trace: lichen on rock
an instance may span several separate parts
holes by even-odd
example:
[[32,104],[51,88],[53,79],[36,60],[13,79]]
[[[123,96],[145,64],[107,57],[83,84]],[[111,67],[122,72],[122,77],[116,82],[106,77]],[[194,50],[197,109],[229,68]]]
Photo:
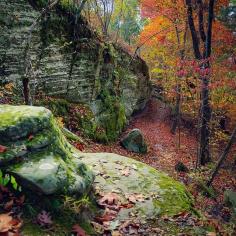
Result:
[[184,211],[191,211],[193,208],[193,199],[186,189],[184,185],[176,181],[167,175],[145,164],[123,156],[111,153],[81,153],[80,155],[83,161],[95,171],[96,175],[94,184],[99,193],[104,195],[113,192],[119,195],[123,204],[129,203],[129,197],[131,196],[133,200],[137,199],[133,207],[129,209],[122,208],[118,215],[118,220],[123,221],[130,219],[130,216],[134,216],[145,219],[154,219],[161,215],[167,215],[172,216]]
[[80,155],[77,150],[67,142],[56,122],[51,112],[45,108],[41,107],[21,106],[0,105],[0,144],[6,147],[6,151],[0,154],[0,163],[1,169],[15,177],[22,187],[28,188],[42,194],[64,194],[81,196],[89,191],[93,182],[94,176],[91,170],[81,161],[72,161]]

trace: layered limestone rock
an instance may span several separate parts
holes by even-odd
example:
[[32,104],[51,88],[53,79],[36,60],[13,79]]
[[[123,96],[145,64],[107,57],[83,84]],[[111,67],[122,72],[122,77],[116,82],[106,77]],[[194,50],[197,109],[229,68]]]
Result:
[[[66,5],[59,5],[48,13],[41,16],[41,9],[46,1],[36,0],[0,0],[0,83],[14,82],[18,87],[22,87],[22,80],[25,76],[29,78],[33,94],[41,90],[46,94],[52,96],[60,97],[72,102],[81,103],[85,103],[89,105],[96,118],[96,122],[106,130],[108,140],[112,140],[116,139],[119,133],[126,123],[132,113],[143,108],[148,100],[150,92],[150,85],[147,65],[141,58],[132,56],[118,45],[108,42],[103,42],[82,18],[78,19],[77,24],[75,24],[75,18],[72,12],[68,10]],[[65,3],[68,1],[60,1]]]
[[4,151],[0,153],[0,162],[1,170],[14,176],[23,187],[39,193],[48,195],[55,194],[64,194],[81,196],[89,191],[94,179],[93,173],[80,159],[74,157],[79,157],[78,151],[68,143],[55,121],[50,111],[42,107],[18,106],[0,105],[0,145],[4,146]]

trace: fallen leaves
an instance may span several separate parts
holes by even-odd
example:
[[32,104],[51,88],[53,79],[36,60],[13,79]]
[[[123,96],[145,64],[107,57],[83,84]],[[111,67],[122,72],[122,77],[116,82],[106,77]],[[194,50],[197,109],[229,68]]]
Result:
[[0,145],[0,153],[3,153],[7,151],[7,147],[2,145]]
[[25,200],[25,196],[24,195],[16,196],[11,192],[10,192],[8,188],[2,185],[0,185],[0,196],[1,206],[4,211],[9,212],[11,211],[12,212],[23,205]]
[[111,210],[108,208],[106,208],[102,216],[100,217],[95,217],[95,220],[99,223],[103,224],[103,222],[111,221],[116,218],[116,217],[118,213],[117,211]]
[[99,205],[102,206],[113,205],[117,205],[120,200],[120,196],[118,194],[111,192],[112,193],[108,193],[103,196],[98,202]]
[[125,221],[119,228],[119,230],[122,234],[123,232],[123,235],[138,235],[138,230],[140,226],[140,225],[131,220],[129,220]]
[[76,236],[88,236],[84,230],[77,224],[73,226],[72,229],[72,233]]
[[74,142],[73,144],[78,150],[83,151],[85,148],[83,144],[82,143]]
[[140,202],[144,202],[146,198],[147,199],[150,197],[146,197],[142,194],[138,194],[134,193],[132,194],[126,195],[127,200],[129,200],[129,202],[133,203]]
[[4,210],[9,211],[12,209],[14,202],[14,201],[12,198],[11,200],[7,202],[4,206]]
[[[105,194],[99,191],[101,198],[97,201],[98,205],[105,209],[102,215],[95,217],[95,222],[92,223],[96,232],[110,232],[111,235],[119,236],[120,235],[138,235],[137,232],[139,228],[139,224],[131,220],[127,221],[120,221],[117,217],[121,209],[129,209],[134,207],[137,202],[143,202],[148,198],[141,194],[134,193],[132,194],[122,194],[122,192],[113,190],[113,191]],[[136,217],[135,213],[130,212],[132,216]],[[106,235],[108,234],[103,234]]]
[[124,168],[126,169],[121,170],[121,175],[126,176],[127,177],[131,174],[130,169],[129,167]]
[[0,214],[0,233],[9,233],[7,232],[14,234],[18,234],[19,230],[22,225],[22,220],[16,219],[14,219],[9,213],[7,214]]

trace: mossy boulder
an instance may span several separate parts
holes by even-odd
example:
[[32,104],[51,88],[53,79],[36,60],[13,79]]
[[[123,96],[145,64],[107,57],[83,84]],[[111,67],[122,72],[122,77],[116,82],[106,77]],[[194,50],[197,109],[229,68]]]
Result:
[[79,153],[76,149],[67,142],[56,122],[51,112],[45,108],[41,107],[23,106],[0,105],[0,145],[4,146],[4,152],[0,152],[0,162],[1,170],[14,176],[18,182],[23,188],[27,188],[40,194],[44,194],[48,195],[55,194],[64,194],[81,196],[89,191],[94,179],[92,171],[82,162],[78,159]]
[[232,207],[233,212],[236,217],[236,192],[231,190],[227,190],[226,192],[225,190],[224,197],[224,201],[228,206]]
[[134,129],[128,133],[121,141],[121,145],[128,150],[133,152],[140,153],[147,153],[147,145],[144,139],[143,135],[139,129]]
[[86,165],[90,166],[96,174],[94,184],[98,194],[104,195],[112,192],[118,194],[122,200],[123,204],[129,203],[128,199],[132,197],[133,201],[137,200],[132,208],[127,209],[123,208],[119,211],[118,220],[122,221],[130,218],[133,216],[140,218],[149,219],[147,218],[154,219],[161,215],[167,215],[172,216],[184,211],[191,211],[193,202],[191,195],[187,191],[184,185],[161,172],[147,165],[130,158],[111,153],[81,153],[81,158]]

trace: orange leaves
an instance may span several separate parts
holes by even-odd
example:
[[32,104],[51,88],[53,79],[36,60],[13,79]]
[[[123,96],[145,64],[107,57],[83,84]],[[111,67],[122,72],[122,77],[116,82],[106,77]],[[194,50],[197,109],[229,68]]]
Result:
[[155,17],[148,25],[146,25],[140,35],[140,44],[145,43],[145,45],[149,45],[149,46],[153,45],[157,45],[159,41],[159,43],[164,43],[168,35],[171,31],[171,25],[169,21],[163,17],[161,16],[157,16],[159,17]]
[[224,26],[225,25],[218,20],[215,20],[213,23],[213,47],[214,53],[216,56],[221,55],[221,54],[226,52],[231,49],[235,45],[236,41],[235,37],[233,36],[233,32]]
[[2,234],[7,236],[9,235],[13,235],[11,236],[18,235],[19,231],[19,230],[22,225],[22,221],[18,219],[14,219],[10,214],[0,214],[0,234],[4,233],[6,234]]
[[147,17],[152,19],[156,17],[158,15],[162,15],[167,17],[172,20],[176,19],[181,14],[185,11],[184,5],[183,1],[179,0],[174,0],[176,1],[170,0],[166,0],[162,1],[156,0],[142,0],[141,3],[142,17]]

